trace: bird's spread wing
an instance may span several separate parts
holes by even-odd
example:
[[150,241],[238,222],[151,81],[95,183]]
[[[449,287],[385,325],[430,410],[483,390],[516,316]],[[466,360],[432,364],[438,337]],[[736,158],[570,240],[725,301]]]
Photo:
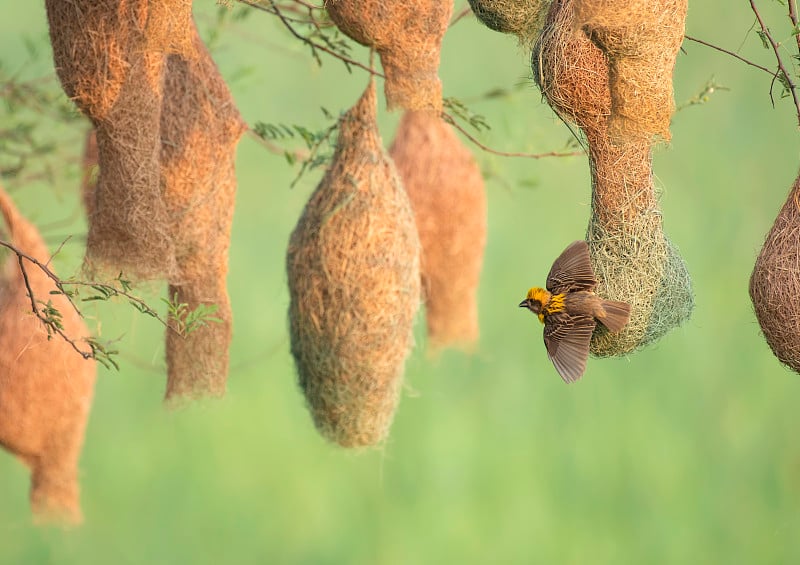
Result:
[[544,334],[544,340],[548,356],[565,382],[576,382],[584,373],[589,353],[590,342],[596,323],[590,316],[574,316],[564,313],[558,313],[545,325]]
[[591,264],[587,243],[581,239],[569,245],[555,261],[547,278],[546,285],[547,290],[554,294],[583,290],[593,290],[597,283]]

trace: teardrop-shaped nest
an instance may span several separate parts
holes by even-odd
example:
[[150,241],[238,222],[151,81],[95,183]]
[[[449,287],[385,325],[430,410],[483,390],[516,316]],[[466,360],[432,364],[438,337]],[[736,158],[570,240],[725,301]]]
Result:
[[413,345],[412,325],[420,303],[420,245],[411,206],[394,166],[384,150],[377,130],[375,89],[372,81],[357,104],[340,119],[338,145],[331,165],[309,201],[290,238],[287,259],[291,348],[302,387],[316,426],[325,437],[345,447],[374,445],[386,437],[398,402],[405,361]]
[[[52,280],[34,263],[23,259],[27,283],[23,276],[18,257],[9,251],[0,274],[0,415],[0,445],[20,458],[31,470],[31,507],[38,521],[80,522],[81,516],[79,500],[78,462],[92,399],[97,366],[93,359],[85,359],[58,335],[51,336],[40,319],[33,314],[28,284],[36,300],[58,310],[64,333],[78,343],[89,334],[83,320],[66,297],[58,292]],[[50,254],[36,227],[22,216],[6,193],[0,187],[0,211],[5,222],[3,236],[22,252],[44,264],[49,262]]]
[[422,248],[422,276],[429,344],[435,349],[451,346],[471,348],[479,337],[477,295],[487,231],[487,204],[483,178],[472,153],[464,146],[451,127],[435,112],[409,111],[404,114],[389,152],[395,163],[413,207]]
[[784,364],[800,373],[800,303],[797,299],[800,294],[800,176],[798,176],[783,207],[780,211],[768,235],[755,264],[750,281],[749,290],[755,313],[765,338],[776,357]]

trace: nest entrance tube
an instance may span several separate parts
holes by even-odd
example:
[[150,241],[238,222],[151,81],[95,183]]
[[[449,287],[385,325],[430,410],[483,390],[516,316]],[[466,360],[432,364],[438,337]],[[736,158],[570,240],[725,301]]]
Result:
[[224,395],[228,372],[229,348],[232,335],[232,314],[227,289],[228,254],[236,188],[235,164],[236,146],[246,128],[226,84],[192,22],[187,30],[193,50],[186,56],[174,54],[168,57],[164,93],[164,106],[161,118],[161,167],[165,201],[171,225],[176,267],[169,279],[169,297],[193,310],[201,306],[215,306],[214,319],[184,336],[168,329],[166,337],[166,354],[168,373],[166,398],[170,400],[185,397]]

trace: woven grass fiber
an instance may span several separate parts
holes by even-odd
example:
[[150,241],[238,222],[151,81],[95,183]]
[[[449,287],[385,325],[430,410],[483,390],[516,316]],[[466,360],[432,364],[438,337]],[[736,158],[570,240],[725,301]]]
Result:
[[469,0],[470,7],[478,20],[491,29],[498,32],[516,35],[523,44],[531,42],[541,29],[544,15],[547,11],[550,0]]
[[420,303],[420,246],[411,206],[393,164],[385,152],[377,129],[375,88],[372,81],[358,102],[340,119],[338,143],[332,163],[307,204],[291,236],[287,254],[287,271],[290,296],[289,311],[291,346],[299,378],[314,421],[323,436],[345,447],[374,445],[386,438],[398,401],[406,357],[413,345],[412,325]]
[[166,276],[174,270],[172,243],[160,179],[159,159],[160,143],[159,131],[165,57],[169,53],[185,53],[187,48],[182,31],[191,19],[191,0],[77,0],[70,2],[47,0],[46,4],[55,66],[65,92],[92,121],[96,129],[100,168],[90,216],[85,268],[91,276],[116,276],[121,271],[132,280],[147,280]]
[[93,215],[94,196],[96,189],[97,179],[99,172],[99,157],[97,143],[96,132],[94,128],[91,128],[86,135],[84,143],[84,151],[82,156],[81,167],[82,176],[81,183],[81,197],[87,217]]
[[421,270],[429,345],[435,350],[451,346],[468,349],[474,346],[479,336],[477,296],[487,231],[487,204],[484,184],[480,170],[472,154],[462,143],[451,127],[436,113],[425,111],[406,111],[402,117],[389,153],[394,161],[412,205],[422,247]]
[[622,355],[651,343],[688,319],[694,306],[692,286],[687,269],[677,250],[664,234],[661,213],[652,174],[652,139],[619,141],[609,130],[609,117],[612,112],[608,57],[583,33],[574,27],[573,0],[554,0],[532,57],[534,75],[546,100],[563,119],[580,127],[588,143],[592,186],[592,214],[587,232],[593,266],[599,280],[597,291],[603,298],[631,303],[631,320],[621,332],[610,334],[600,327],[592,338],[591,351],[596,356]]
[[171,226],[176,269],[169,279],[169,295],[193,310],[200,305],[216,305],[213,316],[217,319],[183,336],[169,329],[166,334],[166,356],[168,372],[166,399],[174,399],[224,395],[228,372],[229,348],[232,335],[232,314],[226,285],[228,254],[236,188],[235,164],[236,146],[246,128],[226,84],[192,22],[184,32],[189,35],[192,49],[186,56],[175,54],[168,56],[161,119],[161,170],[167,213]]
[[[96,364],[93,359],[86,360],[58,335],[49,340],[45,325],[34,315],[17,255],[7,251],[0,279],[0,445],[21,459],[31,470],[30,506],[38,522],[78,523],[82,520],[79,499],[78,463],[91,404],[96,373]],[[47,265],[50,255],[37,229],[20,214],[7,194],[0,187],[0,210],[5,222],[2,237],[22,252]],[[57,289],[52,280],[33,263],[24,259],[23,263],[34,298],[59,310],[64,332],[71,338],[77,340],[88,335],[88,330],[71,304],[63,295],[49,293]]]
[[674,108],[673,88],[671,79],[677,55],[683,40],[688,0],[575,0],[574,27],[583,29],[594,43],[604,51],[609,61],[609,81],[611,100],[609,132],[613,139],[630,140],[647,140],[657,137],[666,141],[670,140],[670,121]]
[[750,279],[749,290],[755,313],[765,338],[774,354],[780,361],[796,372],[800,372],[800,304],[797,299],[800,294],[800,176],[798,176],[766,239],[755,265]]
[[378,52],[386,77],[384,88],[388,109],[400,108],[414,110],[428,109],[439,113],[442,109],[442,88],[438,73],[442,40],[448,26],[453,7],[453,0],[413,0],[405,2],[387,2],[380,0],[327,0],[325,6],[331,18],[341,31],[360,44],[373,48]]

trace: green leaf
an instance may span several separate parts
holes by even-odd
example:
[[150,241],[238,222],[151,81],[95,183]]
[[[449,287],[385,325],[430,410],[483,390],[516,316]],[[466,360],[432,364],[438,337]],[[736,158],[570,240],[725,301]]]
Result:
[[760,39],[761,39],[762,45],[765,49],[770,49],[771,45],[765,32],[761,30],[757,30],[756,32]]

